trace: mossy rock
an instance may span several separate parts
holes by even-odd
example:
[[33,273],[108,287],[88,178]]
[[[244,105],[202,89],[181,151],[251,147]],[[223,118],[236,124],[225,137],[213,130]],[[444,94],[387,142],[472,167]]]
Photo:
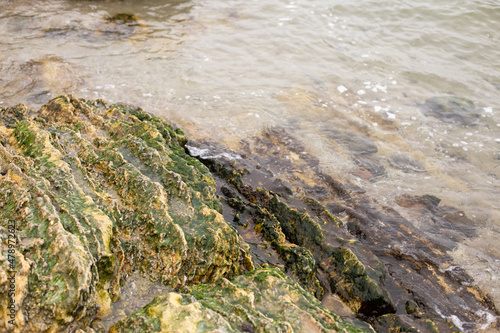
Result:
[[[135,271],[151,280],[175,286],[199,283],[210,283],[224,277],[230,277],[243,272],[239,264],[242,253],[236,230],[226,223],[221,214],[221,205],[215,193],[215,182],[207,168],[183,151],[184,135],[162,120],[151,116],[138,108],[122,105],[107,105],[101,101],[89,101],[62,96],[52,100],[31,116],[24,105],[0,110],[0,169],[5,170],[0,177],[0,192],[2,207],[0,214],[1,257],[8,255],[7,226],[8,220],[16,221],[15,267],[19,269],[16,278],[16,321],[18,328],[26,331],[65,330],[90,323],[94,318],[105,316],[111,300],[119,298],[121,277]],[[8,265],[0,265],[1,307],[7,308]],[[10,329],[6,312],[0,312],[0,328]]]
[[259,269],[234,278],[232,280],[222,279],[214,285],[198,285],[190,288],[190,293],[170,293],[158,297],[140,311],[121,321],[111,328],[110,332],[203,332],[310,332],[374,332],[368,324],[361,328],[347,322],[321,305],[321,303],[292,280],[284,275],[279,269]]

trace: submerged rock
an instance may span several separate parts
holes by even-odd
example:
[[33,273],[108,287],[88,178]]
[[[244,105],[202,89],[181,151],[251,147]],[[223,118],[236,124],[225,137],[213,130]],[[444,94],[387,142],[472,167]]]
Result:
[[406,173],[411,173],[413,172],[418,173],[422,173],[426,172],[425,168],[417,161],[413,160],[406,156],[401,154],[394,154],[390,157],[389,162],[389,164],[394,168],[401,170]]
[[423,112],[427,116],[432,116],[446,123],[466,125],[472,125],[478,122],[480,115],[479,110],[477,109],[472,101],[462,98],[451,96],[439,96],[428,99],[422,107]]
[[58,38],[58,37],[73,38],[86,41],[98,41],[104,38],[106,39],[127,38],[137,36],[148,29],[136,15],[128,13],[119,13],[112,16],[99,17],[86,17],[85,20],[67,20],[52,22],[41,22],[42,30],[45,37]]
[[365,180],[369,180],[374,182],[386,175],[386,171],[380,160],[377,156],[378,149],[376,144],[368,135],[360,134],[348,129],[327,128],[322,130],[327,133],[330,138],[346,147],[354,162],[359,168],[351,172],[356,176]]
[[58,94],[65,93],[71,93],[75,91],[80,90],[86,78],[86,74],[77,66],[66,60],[55,56],[45,56],[35,58],[25,62],[20,63],[12,61],[12,59],[0,59],[5,66],[2,70],[3,77],[8,84],[4,85],[1,90],[0,99],[19,98],[25,99],[30,102],[40,105],[49,101],[51,97],[51,93],[57,92]]

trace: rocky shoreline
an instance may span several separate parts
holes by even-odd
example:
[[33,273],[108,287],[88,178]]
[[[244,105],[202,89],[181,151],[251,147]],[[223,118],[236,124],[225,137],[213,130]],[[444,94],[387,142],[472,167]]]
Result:
[[[498,312],[489,297],[475,286],[472,279],[459,267],[454,266],[441,245],[423,238],[392,208],[382,207],[353,185],[340,183],[318,171],[317,161],[280,129],[272,129],[265,137],[249,140],[244,152],[234,152],[213,142],[189,142],[182,131],[134,106],[78,99],[68,95],[53,99],[36,112],[23,105],[0,109],[0,194],[1,200],[0,327],[7,332],[106,332],[295,332],[399,332],[443,332],[476,331],[484,325],[498,329]],[[144,306],[108,326],[102,324],[112,315],[112,306],[121,298],[128,279],[134,276],[169,287]],[[454,207],[441,207],[436,196],[401,197],[400,205],[424,211],[436,221],[437,228],[464,235],[471,232],[466,221]],[[11,244],[9,221],[15,221],[16,231]],[[293,167],[301,163],[306,176],[298,176]],[[13,271],[15,296],[8,296]],[[10,304],[16,304],[13,312],[8,311]],[[459,229],[446,228],[450,222]]]

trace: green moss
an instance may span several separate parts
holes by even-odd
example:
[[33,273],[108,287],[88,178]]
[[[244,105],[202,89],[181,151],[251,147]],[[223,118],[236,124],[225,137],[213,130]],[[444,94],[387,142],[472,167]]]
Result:
[[25,154],[31,157],[35,157],[42,147],[41,145],[36,143],[36,135],[34,131],[30,128],[31,126],[28,121],[20,121],[16,126],[13,133],[15,137],[19,143],[23,148]]
[[[179,316],[189,314],[190,322],[184,322],[182,326],[175,326],[176,330],[186,332],[207,332],[213,329],[235,331],[240,331],[244,325],[251,327],[257,332],[278,332],[285,331],[290,327],[296,332],[309,332],[309,327],[315,327],[320,331],[374,332],[369,325],[359,328],[345,321],[322,306],[321,303],[277,269],[259,269],[237,277],[231,280],[220,280],[214,285],[199,285],[191,287],[189,294],[180,295],[182,310],[177,310],[174,300],[176,296],[172,294],[158,297],[142,310],[115,325],[116,332],[126,332],[133,325],[138,323],[138,318],[170,318],[174,315]],[[154,307],[155,311],[145,311]],[[170,324],[162,322],[164,326]],[[140,329],[145,327],[139,324]]]
[[[30,247],[22,250],[25,257],[33,263],[29,275],[23,313],[33,319],[32,325],[46,329],[64,330],[70,318],[83,324],[92,317],[96,310],[96,292],[108,289],[114,299],[118,296],[120,276],[134,270],[154,281],[160,281],[176,286],[188,283],[209,282],[239,272],[240,248],[236,231],[228,226],[220,214],[221,206],[215,194],[215,182],[205,166],[186,155],[180,143],[185,141],[182,132],[177,132],[162,120],[147,115],[138,109],[123,107],[107,108],[104,102],[79,100],[69,96],[61,96],[51,101],[35,114],[35,118],[16,122],[12,137],[19,143],[18,148],[22,155],[13,155],[2,146],[0,150],[2,160],[16,161],[19,166],[14,177],[0,178],[0,191],[10,191],[1,213],[2,220],[14,217],[22,228],[24,240]],[[109,137],[102,137],[98,133],[108,132]],[[158,327],[158,323],[148,322],[151,326]]]

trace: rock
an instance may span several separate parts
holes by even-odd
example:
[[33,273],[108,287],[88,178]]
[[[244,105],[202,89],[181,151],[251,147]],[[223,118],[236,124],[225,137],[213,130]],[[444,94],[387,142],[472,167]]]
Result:
[[275,268],[268,268],[253,271],[245,275],[241,275],[230,280],[224,279],[213,285],[199,285],[191,287],[189,293],[170,293],[158,297],[140,311],[121,321],[111,328],[110,332],[114,333],[123,332],[225,332],[311,332],[374,332],[368,325],[361,329],[343,320],[337,315],[324,308],[319,301],[306,292],[295,282],[288,278],[279,270]]
[[417,313],[421,310],[420,309],[417,303],[411,300],[410,300],[405,303],[405,309],[408,315],[409,314]]
[[113,16],[107,17],[106,16],[105,20],[96,26],[96,34],[99,35],[117,37],[129,37],[145,28],[137,16],[132,14],[126,13],[119,13]]
[[403,195],[396,198],[396,203],[402,207],[409,208],[416,213],[422,215],[418,218],[429,222],[423,229],[429,230],[433,234],[440,237],[441,240],[446,239],[452,244],[467,237],[468,238],[476,237],[476,227],[473,221],[466,216],[465,212],[450,206],[439,206],[440,199],[432,195],[415,196]]
[[389,162],[391,166],[392,167],[401,170],[406,173],[410,173],[414,172],[421,173],[426,172],[425,168],[418,162],[411,159],[404,155],[398,154],[394,154],[389,158]]
[[462,98],[451,96],[439,96],[428,99],[422,107],[423,113],[427,116],[432,116],[446,123],[466,125],[472,125],[478,122],[480,115],[479,110],[477,109],[472,101]]
[[[102,332],[120,318],[111,332],[176,331],[203,331],[218,330],[255,332],[282,331],[373,331],[369,323],[382,330],[391,331],[418,329],[422,332],[454,332],[455,328],[447,318],[473,323],[480,313],[496,313],[484,303],[485,297],[460,267],[454,267],[438,245],[418,237],[408,222],[388,207],[381,210],[354,185],[342,184],[318,170],[318,161],[289,135],[278,129],[269,130],[255,147],[264,150],[271,147],[273,155],[270,161],[252,154],[250,141],[248,154],[190,144],[182,131],[136,107],[60,96],[34,112],[21,105],[0,110],[0,307],[6,310],[12,301],[16,328],[7,322],[11,317],[6,311],[0,312],[0,327],[7,332],[73,331]],[[434,213],[436,225],[470,224],[460,211],[439,205],[439,199],[429,195],[417,198],[403,198],[401,205]],[[336,295],[357,317],[343,320],[322,306],[319,301],[325,293]],[[139,304],[124,296],[122,290],[137,290],[133,280],[149,283],[148,299]],[[405,310],[409,300],[419,305],[419,311]],[[297,195],[291,185],[302,184],[304,191]],[[285,181],[275,178],[276,173],[290,175]],[[6,294],[12,286],[16,291],[14,298]],[[122,295],[123,301],[119,309],[113,308]],[[298,172],[297,163],[304,167],[305,173]],[[167,290],[153,287],[161,282]],[[446,317],[437,314],[431,309],[439,309]]]
[[[29,118],[23,106],[0,110],[1,118],[0,170],[8,170],[0,179],[0,195],[2,199],[1,222],[2,253],[7,253],[7,220],[14,220],[16,224],[15,264],[18,271],[16,278],[17,328],[27,331],[66,330],[87,325],[96,317],[103,317],[109,310],[110,301],[119,298],[121,277],[136,271],[151,280],[175,286],[198,283],[208,283],[243,272],[239,265],[242,250],[236,231],[226,223],[221,213],[221,206],[215,194],[215,183],[207,168],[184,152],[185,137],[182,132],[136,108],[123,105],[107,105],[101,101],[84,101],[65,95],[52,100]],[[7,309],[6,282],[0,279],[2,308]],[[2,329],[8,329],[6,312],[1,312]],[[7,275],[7,265],[1,265],[0,276]]]
[[443,323],[439,322],[437,323],[428,319],[414,319],[409,316],[397,316],[393,314],[388,314],[378,318],[377,321],[373,323],[373,326],[377,332],[383,333],[400,332],[412,332],[410,333],[427,332],[438,333],[444,331],[449,331],[455,333],[461,332],[450,320]]
[[[11,108],[0,108],[0,170],[4,170],[0,179],[1,215],[0,242],[2,258],[0,269],[0,305],[6,310],[12,299],[6,296],[10,286],[16,289],[14,317],[17,332],[64,331],[104,332],[105,328],[99,320],[113,313],[112,303],[120,299],[122,287],[130,275],[155,283],[160,282],[179,292],[164,293],[161,288],[156,289],[161,295],[133,314],[126,308],[120,309],[127,318],[115,325],[110,331],[170,331],[177,327],[183,331],[207,331],[216,327],[249,332],[260,332],[291,328],[306,332],[345,329],[352,332],[373,331],[366,323],[350,324],[328,310],[312,295],[275,268],[256,270],[250,247],[224,219],[215,181],[208,168],[185,152],[186,137],[181,131],[135,107],[117,104],[108,106],[104,101],[87,101],[67,95],[55,98],[34,113],[22,105]],[[285,242],[276,211],[268,214],[262,205],[275,206],[289,217],[295,214],[265,191],[259,192],[247,187],[249,196],[260,196],[261,206],[250,207],[232,187],[222,190],[242,214],[252,213],[286,266],[301,283],[313,292],[323,291],[316,276],[316,260],[309,249]],[[9,250],[7,221],[15,221],[15,246]],[[0,312],[0,327],[7,331],[13,329],[8,312]],[[11,285],[9,277],[15,267],[15,283]]]
[[54,56],[43,56],[21,63],[13,62],[5,69],[4,76],[9,83],[2,92],[2,99],[14,96],[18,99],[23,98],[32,103],[39,105],[48,102],[52,95],[72,93],[81,89],[86,77],[83,71],[77,66],[62,58]]
[[[224,215],[229,222],[237,214],[245,226],[234,224],[241,236],[249,245],[256,267],[281,266],[286,274],[319,297],[323,294],[320,289],[315,289],[315,274],[301,275],[278,251],[280,243],[308,250],[316,264],[316,277],[326,296],[333,293],[360,318],[374,325],[381,319],[384,323],[384,331],[398,331],[412,327],[424,332],[451,332],[455,332],[462,323],[476,323],[463,327],[490,325],[483,313],[496,321],[498,313],[488,296],[472,283],[471,278],[446,255],[448,243],[423,237],[412,221],[400,215],[394,208],[378,202],[378,198],[370,198],[357,186],[324,173],[297,138],[286,131],[273,128],[261,136],[242,141],[243,154],[234,151],[241,159],[231,159],[224,156],[224,150],[216,147],[214,155],[210,144],[195,146],[206,151],[200,159],[216,176],[218,191],[223,198]],[[426,214],[430,211],[444,212],[449,218],[448,209],[439,206],[440,199],[431,194],[418,197],[407,197],[397,202],[411,209],[416,209]],[[276,174],[290,185],[291,193],[269,191],[278,178]],[[410,300],[419,305],[420,311],[408,315],[404,305]],[[448,223],[444,221],[433,222],[428,224]]]
[[376,154],[378,150],[376,143],[368,136],[348,129],[327,128],[323,130],[328,134],[328,136],[338,143],[343,145],[351,155],[354,163],[359,167],[351,172],[354,175],[365,180],[369,180],[373,182],[386,175],[386,171]]
[[[306,289],[321,299],[326,288],[337,294],[355,313],[371,316],[394,312],[394,306],[383,285],[383,272],[379,272],[380,263],[369,253],[365,254],[366,258],[371,256],[372,263],[364,266],[353,251],[358,251],[355,246],[347,247],[340,242],[338,237],[330,242],[326,240],[322,226],[329,225],[342,235],[346,236],[342,223],[337,219],[320,203],[310,199],[300,203],[296,199],[295,204],[303,205],[304,213],[284,202],[287,195],[280,196],[266,189],[276,182],[275,177],[260,178],[259,173],[266,172],[260,169],[256,176],[260,183],[253,179],[254,172],[248,173],[248,170],[257,170],[242,161],[228,158],[228,153],[209,154],[210,148],[205,146],[207,154],[201,159],[214,173],[225,181],[225,185],[221,185],[230,196],[226,202],[235,210],[247,212],[257,234],[247,238],[249,242],[256,237],[260,237],[271,246],[283,263],[287,272],[292,276]],[[318,269],[325,274],[323,284],[318,278]],[[241,196],[235,205],[235,191]],[[261,187],[254,188],[251,184],[259,183]],[[238,163],[242,163],[248,168],[242,168]],[[229,191],[229,186],[236,190]],[[312,217],[312,211],[316,216]]]

